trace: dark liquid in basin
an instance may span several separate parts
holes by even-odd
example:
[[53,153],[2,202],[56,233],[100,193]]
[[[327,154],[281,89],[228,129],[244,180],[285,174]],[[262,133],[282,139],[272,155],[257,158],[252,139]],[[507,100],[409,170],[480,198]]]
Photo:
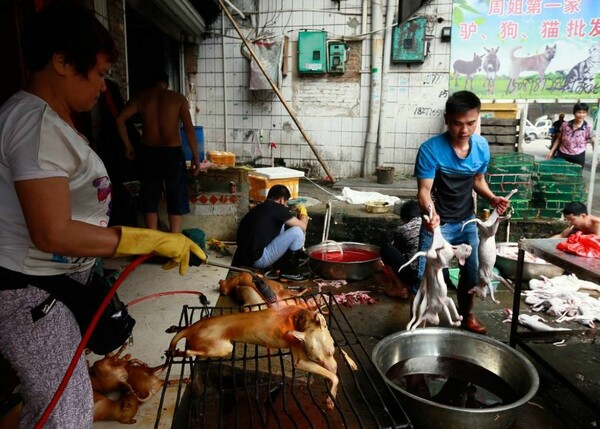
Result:
[[361,249],[353,249],[351,250],[344,250],[342,253],[338,250],[329,251],[325,250],[317,250],[311,253],[310,256],[315,259],[332,262],[358,262],[372,260],[377,258],[380,256],[372,251]]
[[404,390],[422,398],[446,405],[461,408],[488,408],[500,406],[515,402],[518,398],[516,393],[507,382],[500,377],[486,369],[465,361],[451,358],[431,356],[414,358],[399,362],[390,368],[386,375],[392,382]]

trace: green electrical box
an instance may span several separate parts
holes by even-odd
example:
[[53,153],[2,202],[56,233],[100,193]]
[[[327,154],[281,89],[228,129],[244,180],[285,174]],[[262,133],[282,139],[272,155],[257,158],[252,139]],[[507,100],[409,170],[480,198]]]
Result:
[[311,73],[315,74],[327,72],[326,32],[322,31],[308,31],[304,30],[299,32],[298,37],[298,73]]
[[423,63],[425,56],[425,36],[427,19],[424,17],[419,17],[410,20],[399,26],[394,27],[393,35],[392,60],[393,63]]
[[345,66],[347,59],[347,45],[342,42],[329,42],[328,47],[328,73],[345,73]]

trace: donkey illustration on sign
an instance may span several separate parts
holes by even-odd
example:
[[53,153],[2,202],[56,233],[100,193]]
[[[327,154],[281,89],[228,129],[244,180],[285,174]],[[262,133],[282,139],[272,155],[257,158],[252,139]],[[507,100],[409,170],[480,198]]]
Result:
[[483,71],[486,73],[486,83],[488,94],[493,94],[495,90],[495,82],[497,74],[500,68],[500,61],[497,55],[500,47],[490,48],[484,47],[486,54],[482,66]]
[[483,55],[479,55],[474,52],[472,61],[468,61],[460,59],[456,60],[453,64],[454,75],[455,81],[455,86],[458,87],[458,75],[465,75],[465,85],[464,89],[466,89],[470,80],[471,84],[470,89],[473,90],[473,82],[474,76],[477,72],[481,70],[482,60]]

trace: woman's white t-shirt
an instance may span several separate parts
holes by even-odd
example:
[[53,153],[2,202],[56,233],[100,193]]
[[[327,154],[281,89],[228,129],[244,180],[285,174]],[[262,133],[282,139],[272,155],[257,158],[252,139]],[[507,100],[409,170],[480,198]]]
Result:
[[57,115],[45,101],[25,91],[20,91],[7,100],[0,109],[0,266],[19,272],[36,275],[53,275],[81,271],[92,267],[95,261],[94,257],[75,257],[46,253],[36,249],[31,240],[14,186],[14,182],[55,177],[68,177],[71,199],[72,219],[100,226],[107,226],[110,214],[111,192],[111,183],[102,161],[90,147],[86,139]]

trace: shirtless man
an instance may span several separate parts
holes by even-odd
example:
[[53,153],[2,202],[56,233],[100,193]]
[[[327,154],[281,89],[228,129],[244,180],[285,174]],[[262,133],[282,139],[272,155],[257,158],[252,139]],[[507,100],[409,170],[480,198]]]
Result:
[[198,148],[187,99],[182,95],[168,89],[168,76],[163,71],[155,76],[154,85],[129,101],[116,118],[119,134],[124,143],[127,159],[134,159],[136,154],[127,134],[125,122],[135,114],[140,114],[142,121],[142,151],[140,155],[141,181],[141,202],[147,228],[158,229],[158,207],[164,184],[166,194],[170,232],[180,232],[183,214],[190,213],[187,191],[186,168],[180,133],[180,123],[182,123],[192,152],[192,166],[194,177],[200,172],[200,165]]
[[578,202],[570,202],[564,207],[563,212],[565,218],[568,222],[569,226],[559,234],[554,235],[552,238],[565,238],[574,233],[580,231],[584,234],[591,234],[600,235],[600,218],[588,214],[586,206],[582,203]]

